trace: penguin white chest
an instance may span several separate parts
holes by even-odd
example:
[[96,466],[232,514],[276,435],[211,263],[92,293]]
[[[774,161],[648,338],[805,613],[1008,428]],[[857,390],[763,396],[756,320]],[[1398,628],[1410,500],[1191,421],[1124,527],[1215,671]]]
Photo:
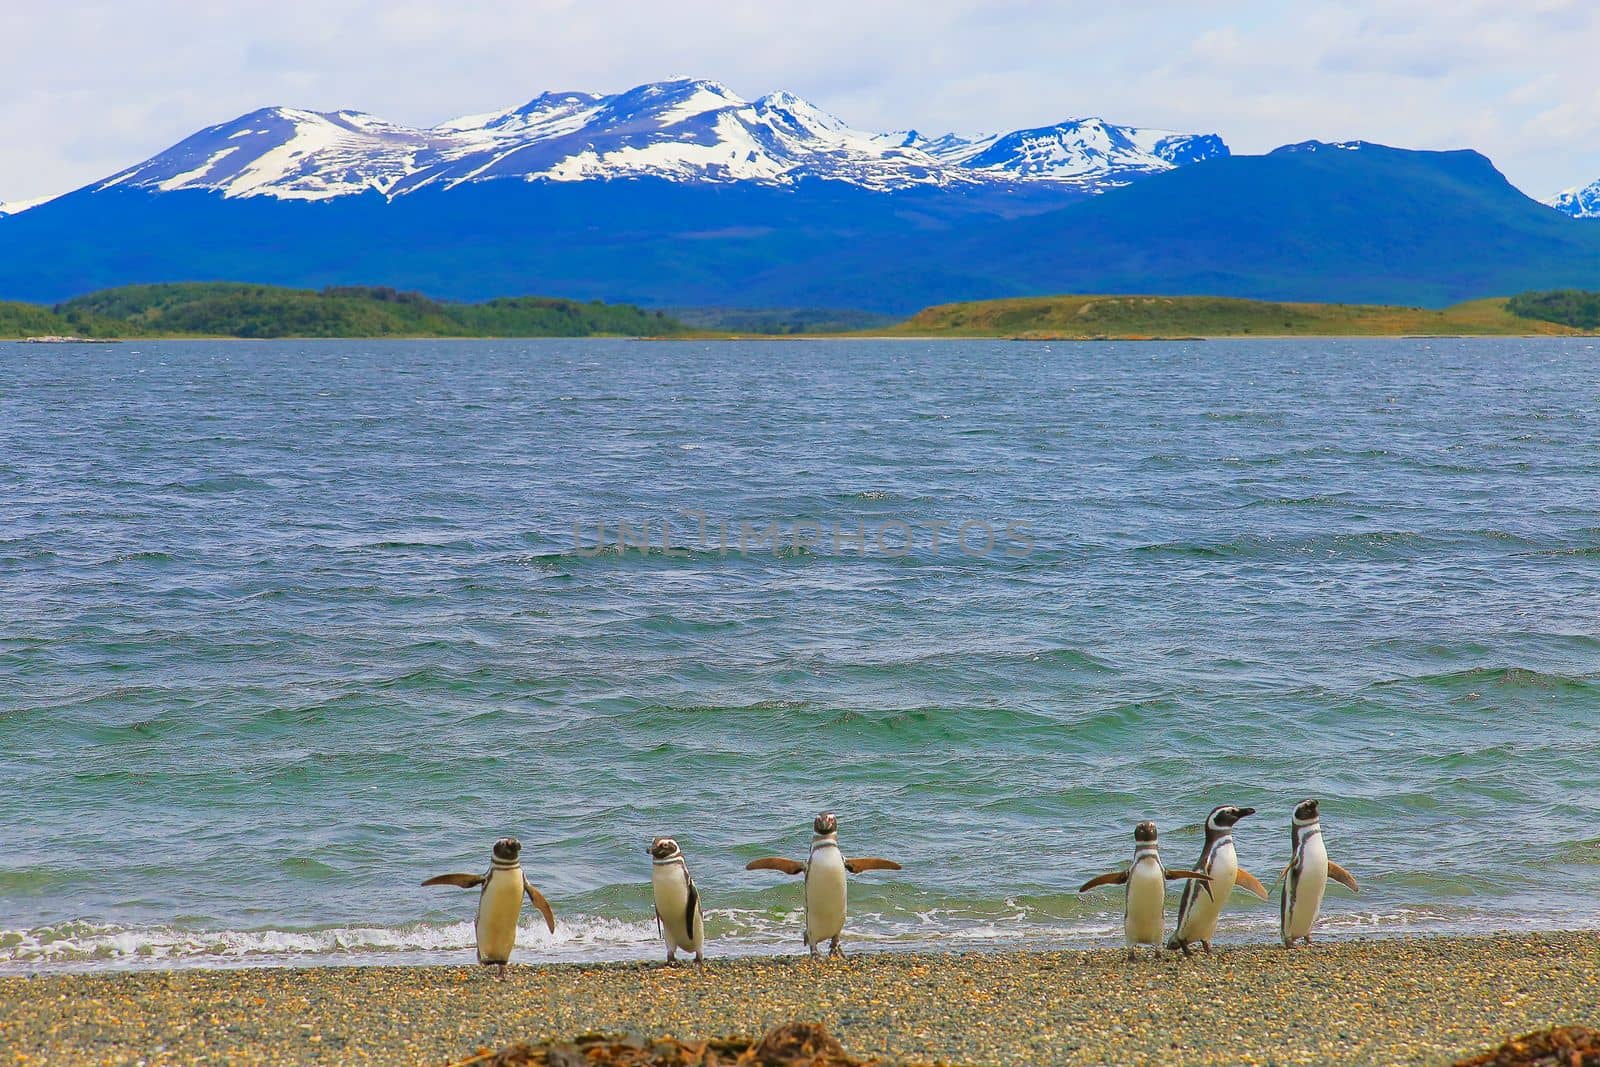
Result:
[[504,963],[509,961],[515,942],[523,895],[524,877],[520,867],[494,870],[482,890],[476,924],[478,956],[480,963]]
[[1326,887],[1328,872],[1327,854],[1320,834],[1314,834],[1307,839],[1302,847],[1302,862],[1299,876],[1292,885],[1286,885],[1284,892],[1293,894],[1289,905],[1286,909],[1283,936],[1290,938],[1304,937],[1309,935],[1317,917]]
[[838,936],[842,931],[847,908],[847,872],[838,847],[823,845],[812,851],[805,877],[806,943],[814,946]]
[[660,917],[664,935],[669,945],[686,951],[695,952],[700,951],[703,931],[698,915],[688,915],[689,900],[688,881],[684,867],[677,863],[655,865],[652,872],[652,884],[656,911]]
[[1160,945],[1162,941],[1165,900],[1165,877],[1158,858],[1140,858],[1131,869],[1126,887],[1125,912],[1125,934],[1128,945]]
[[1235,847],[1230,843],[1218,845],[1210,859],[1205,872],[1210,875],[1209,894],[1204,883],[1192,883],[1189,889],[1190,903],[1178,930],[1179,939],[1189,942],[1200,941],[1210,942],[1214,933],[1224,904],[1236,884],[1238,868]]

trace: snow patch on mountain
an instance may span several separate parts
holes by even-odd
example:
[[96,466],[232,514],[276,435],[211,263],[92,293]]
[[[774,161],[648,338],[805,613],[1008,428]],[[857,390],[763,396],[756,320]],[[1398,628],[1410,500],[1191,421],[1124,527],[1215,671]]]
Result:
[[0,218],[18,214],[31,208],[39,206],[55,199],[56,194],[24,200],[10,201],[0,201]]
[[1228,154],[1227,146],[1216,135],[1195,135],[1114,125],[1096,117],[971,139],[949,134],[927,140],[911,132],[902,141],[947,164],[959,166],[996,178],[1061,182],[1100,188],[1127,183],[1137,177]]
[[1600,178],[1588,185],[1574,187],[1563,191],[1545,202],[1557,210],[1575,218],[1600,218]]
[[1301,142],[1282,145],[1267,154],[1274,155],[1296,153],[1310,153],[1333,150],[1344,151],[1358,151],[1369,148],[1381,148],[1385,147],[1361,140],[1353,140],[1333,142],[1327,142],[1316,140],[1308,140]]
[[954,187],[1000,182],[1058,182],[1094,191],[1227,152],[1219,137],[1123,127],[1092,118],[983,138],[925,138],[913,131],[886,135],[860,131],[792,93],[776,92],[748,102],[718,82],[679,77],[607,95],[578,92],[544,93],[518,108],[458,117],[426,130],[400,126],[361,112],[267,108],[201,131],[169,149],[104,181],[98,188],[127,186],[164,191],[199,189],[234,196],[313,200],[371,192],[394,198],[420,189],[495,179],[587,181],[650,177],[683,182],[788,184],[822,178],[882,191],[928,186]]

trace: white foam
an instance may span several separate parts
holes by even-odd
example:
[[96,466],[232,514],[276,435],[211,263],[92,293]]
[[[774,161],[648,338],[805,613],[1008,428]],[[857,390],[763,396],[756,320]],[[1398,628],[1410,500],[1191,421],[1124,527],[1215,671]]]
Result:
[[[380,926],[342,926],[294,929],[206,930],[164,925],[122,926],[85,921],[74,921],[28,930],[0,930],[0,973],[64,970],[384,964],[464,964],[473,962],[474,933],[471,921]],[[1122,944],[1121,917],[1113,910],[1070,919],[1015,901],[1007,901],[1005,912],[976,915],[944,909],[894,916],[872,913],[852,915],[846,942],[876,951],[964,951],[1103,947]],[[530,916],[520,925],[515,960],[524,963],[589,962],[655,959],[662,949],[654,921],[596,916],[561,918],[554,934]],[[1502,916],[1480,916],[1409,906],[1392,912],[1332,909],[1319,920],[1318,934],[1333,939],[1391,934],[1451,934],[1540,929],[1552,924],[1535,916],[1513,922]],[[801,952],[799,912],[715,908],[706,913],[712,954],[729,957]],[[1278,936],[1275,910],[1240,910],[1224,916],[1221,933],[1229,942],[1274,943]]]
[[[420,958],[470,953],[474,945],[474,927],[470,921],[441,924],[418,923],[395,927],[346,926],[303,929],[205,930],[156,925],[125,927],[82,920],[29,930],[0,930],[0,972],[35,968],[40,965],[157,966],[196,966],[245,962],[260,964],[317,962],[320,956],[342,960],[383,958],[398,955]],[[614,951],[655,941],[654,923],[580,917],[574,921],[560,921],[554,934],[530,918],[519,927],[518,958],[523,960],[602,959],[618,954]]]

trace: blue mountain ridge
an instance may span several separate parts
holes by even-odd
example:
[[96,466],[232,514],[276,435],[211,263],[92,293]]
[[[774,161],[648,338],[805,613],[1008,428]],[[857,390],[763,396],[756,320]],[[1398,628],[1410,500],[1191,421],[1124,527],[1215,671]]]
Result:
[[1296,300],[1366,301],[1436,306],[1478,296],[1563,286],[1600,288],[1600,226],[1570,218],[1521,194],[1479,153],[1410,151],[1362,143],[1307,143],[1264,155],[1210,157],[1092,196],[1050,185],[923,185],[883,190],[812,177],[785,184],[673,182],[649,177],[567,182],[511,180],[424,186],[393,200],[375,192],[308,201],[115,186],[85,189],[0,222],[0,298],[53,302],[95,288],[137,282],[232,279],[287,285],[376,284],[417,289],[448,300],[535,293],[666,306],[851,307],[900,314],[939,302],[1055,292],[1190,293]]

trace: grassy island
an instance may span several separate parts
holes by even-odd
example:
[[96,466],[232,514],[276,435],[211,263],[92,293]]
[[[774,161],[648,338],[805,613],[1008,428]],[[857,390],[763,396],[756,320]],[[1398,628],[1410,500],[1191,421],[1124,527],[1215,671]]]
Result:
[[257,338],[425,338],[647,336],[680,333],[686,328],[676,319],[634,306],[538,297],[507,297],[476,304],[451,303],[387,287],[343,286],[313,290],[238,283],[208,282],[128,286],[91,293],[49,308],[30,304],[0,303],[0,337],[71,335],[92,338],[206,337]]
[[1527,309],[1545,306],[1531,299],[1542,294],[1526,294],[1516,298],[1485,298],[1438,309],[1381,305],[1293,303],[1199,296],[1088,295],[1019,298],[941,305],[928,308],[887,332],[898,336],[1006,337],[1048,339],[1250,336],[1564,335],[1585,333],[1575,319],[1561,320],[1527,314]]

